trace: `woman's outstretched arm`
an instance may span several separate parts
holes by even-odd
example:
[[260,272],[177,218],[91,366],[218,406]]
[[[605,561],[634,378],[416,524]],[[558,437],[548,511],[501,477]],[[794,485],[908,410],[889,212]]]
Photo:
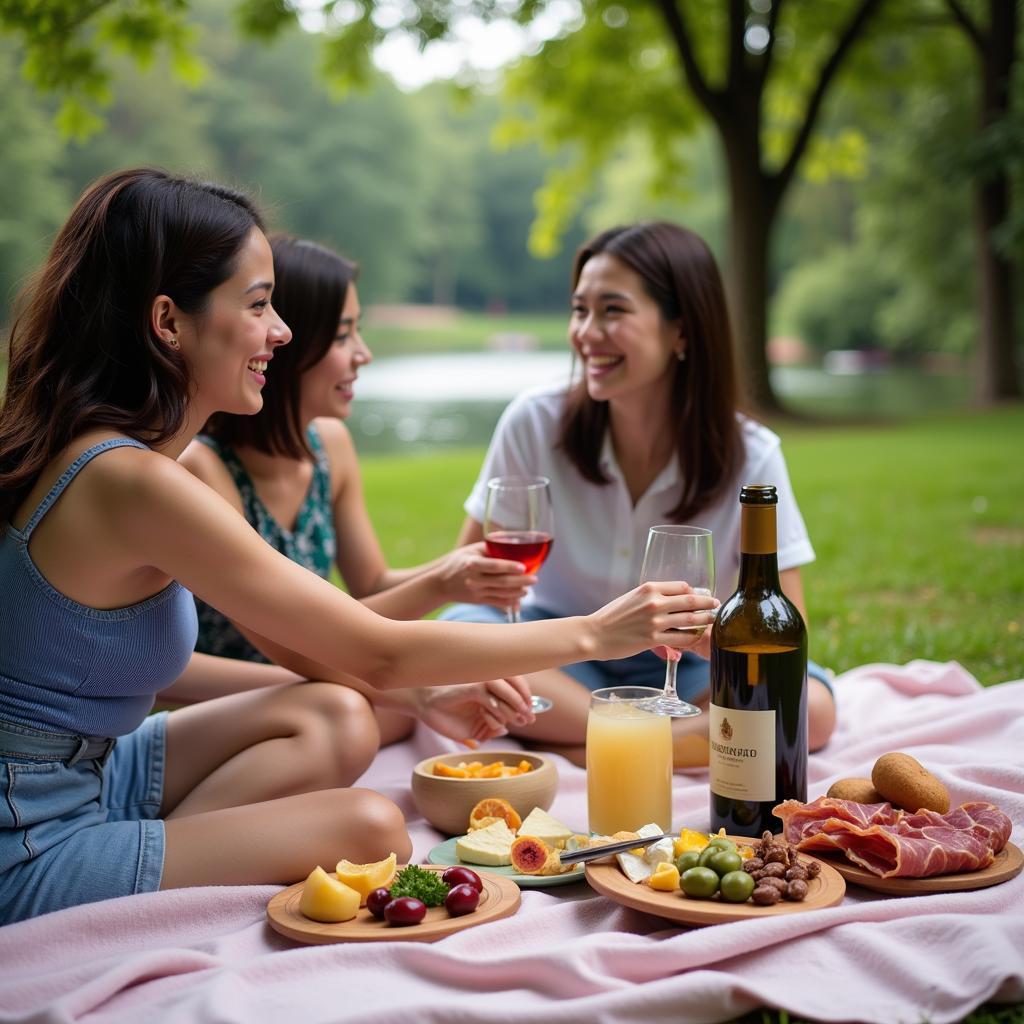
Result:
[[624,657],[647,647],[679,640],[669,631],[673,625],[710,622],[709,602],[680,584],[644,585],[589,616],[510,627],[442,622],[400,622],[380,617],[330,584],[271,549],[223,499],[174,462],[156,454],[139,452],[130,470],[109,483],[119,494],[110,494],[105,528],[114,532],[120,544],[129,546],[140,565],[154,566],[239,623],[315,661],[348,671],[379,688],[464,682],[530,672],[555,665],[596,658]]

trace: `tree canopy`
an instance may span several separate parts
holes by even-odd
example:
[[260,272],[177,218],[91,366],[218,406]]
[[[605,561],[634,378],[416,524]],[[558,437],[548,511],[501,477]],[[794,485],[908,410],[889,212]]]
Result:
[[[529,242],[535,253],[550,254],[600,220],[679,210],[712,241],[726,262],[735,324],[752,399],[764,408],[777,407],[765,356],[770,298],[787,266],[808,258],[811,243],[856,250],[826,262],[836,280],[869,265],[878,287],[858,290],[870,331],[891,344],[962,347],[977,322],[1012,357],[1017,336],[1012,307],[997,301],[1019,277],[1024,215],[1015,201],[1021,182],[1020,75],[1015,78],[1020,0],[687,0],[579,0],[576,11],[552,0],[374,0],[346,5],[278,0],[0,0],[0,32],[15,38],[24,73],[36,88],[58,97],[57,118],[64,131],[83,138],[105,117],[152,118],[166,129],[168,152],[191,138],[195,164],[246,183],[255,173],[293,231],[357,239],[368,278],[385,294],[479,303],[558,295],[563,275],[509,276],[510,221],[530,198],[537,205]],[[533,28],[540,42],[505,75],[498,141],[506,147],[529,142],[534,148],[502,152],[466,141],[467,123],[483,140],[495,115],[495,101],[486,97],[465,120],[452,119],[435,88],[411,97],[386,86],[372,64],[373,46],[404,33],[423,46],[452,35],[462,18],[508,19]],[[971,187],[976,195],[976,245],[934,246],[938,210],[967,229]],[[337,107],[317,89],[316,82],[367,87]],[[74,162],[77,174],[110,161],[93,139]],[[161,103],[167,92],[193,86],[206,73],[200,102]],[[51,210],[64,182],[56,179],[48,200],[42,191],[24,209]],[[127,60],[161,71],[161,86],[125,69]],[[1001,203],[978,206],[993,178],[1001,178]],[[49,181],[43,143],[25,154]],[[968,111],[997,88],[997,100],[972,119]],[[840,231],[827,237],[810,208]],[[152,133],[145,158],[160,152],[159,132]],[[915,189],[913,204],[897,201],[902,188]],[[815,301],[816,286],[807,286],[801,304]],[[1003,293],[985,291],[1000,273]],[[327,127],[345,116],[344,133]],[[978,296],[981,314],[964,310]]]

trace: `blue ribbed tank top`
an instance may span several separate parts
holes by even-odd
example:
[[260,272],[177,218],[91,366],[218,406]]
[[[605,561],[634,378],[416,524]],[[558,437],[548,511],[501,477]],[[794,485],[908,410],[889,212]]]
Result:
[[147,447],[131,438],[110,439],[87,449],[68,466],[20,531],[9,524],[0,540],[0,718],[45,730],[95,736],[121,736],[135,729],[150,711],[156,694],[176,679],[187,665],[196,640],[197,624],[193,596],[175,581],[147,600],[121,608],[105,610],[82,605],[56,590],[35,566],[28,549],[32,532],[77,474],[92,458],[115,447]]

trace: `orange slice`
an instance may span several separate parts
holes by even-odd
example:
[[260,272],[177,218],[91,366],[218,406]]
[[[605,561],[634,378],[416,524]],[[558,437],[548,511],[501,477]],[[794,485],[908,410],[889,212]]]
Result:
[[469,824],[469,832],[487,828],[498,822],[505,822],[505,817],[487,816],[482,818],[471,818]]
[[519,828],[522,823],[521,817],[508,801],[500,798],[486,798],[475,805],[470,814],[470,829],[481,827],[475,823],[482,819],[490,817],[504,819],[509,828],[514,832]]
[[356,864],[343,859],[337,863],[336,872],[338,880],[357,892],[363,906],[369,893],[376,888],[388,886],[395,876],[397,867],[397,856],[393,852],[386,860],[365,864]]

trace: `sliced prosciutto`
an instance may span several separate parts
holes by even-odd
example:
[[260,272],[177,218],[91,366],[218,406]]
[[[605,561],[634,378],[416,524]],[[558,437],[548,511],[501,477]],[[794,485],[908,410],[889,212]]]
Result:
[[799,849],[808,852],[843,852],[848,859],[882,877],[920,878],[938,875],[979,870],[989,865],[1008,840],[1012,827],[1010,819],[992,804],[980,802],[966,803],[944,815],[925,810],[912,814],[895,809],[888,803],[866,804],[824,797],[808,804],[788,800],[774,808],[773,813],[783,821],[785,838]]

